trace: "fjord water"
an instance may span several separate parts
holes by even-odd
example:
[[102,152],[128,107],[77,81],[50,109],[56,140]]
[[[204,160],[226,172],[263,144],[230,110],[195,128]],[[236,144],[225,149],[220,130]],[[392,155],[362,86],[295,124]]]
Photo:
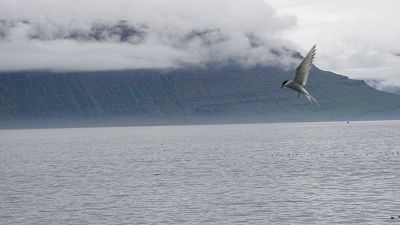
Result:
[[57,129],[15,130],[0,130],[0,224],[313,224],[383,224],[400,222],[400,153],[400,121],[378,121],[374,122],[350,122],[262,124],[129,127]]

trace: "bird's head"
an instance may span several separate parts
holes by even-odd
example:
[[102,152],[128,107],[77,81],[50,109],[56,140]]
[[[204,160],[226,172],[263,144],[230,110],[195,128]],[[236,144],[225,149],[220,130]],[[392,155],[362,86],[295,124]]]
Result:
[[289,80],[287,80],[283,82],[281,86],[282,89],[288,81]]

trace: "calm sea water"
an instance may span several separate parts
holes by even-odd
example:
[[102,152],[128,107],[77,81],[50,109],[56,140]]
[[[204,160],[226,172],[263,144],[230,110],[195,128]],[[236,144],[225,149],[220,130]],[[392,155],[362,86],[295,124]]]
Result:
[[0,130],[0,224],[354,224],[377,224],[400,223],[400,176],[400,121],[355,122],[268,124],[136,127],[57,129],[15,130]]

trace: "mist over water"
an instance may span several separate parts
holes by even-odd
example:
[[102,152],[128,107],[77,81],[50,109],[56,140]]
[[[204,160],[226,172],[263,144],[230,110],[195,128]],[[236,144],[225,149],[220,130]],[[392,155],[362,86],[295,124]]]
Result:
[[15,130],[0,130],[0,224],[195,224],[384,224],[399,221],[400,207],[399,187],[400,151],[397,146],[400,140],[400,121],[355,122],[264,124],[139,127]]

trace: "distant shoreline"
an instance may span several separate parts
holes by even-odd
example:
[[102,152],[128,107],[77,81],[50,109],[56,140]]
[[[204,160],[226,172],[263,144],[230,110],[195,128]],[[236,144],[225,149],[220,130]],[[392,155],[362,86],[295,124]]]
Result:
[[0,130],[7,130],[40,129],[54,129],[95,128],[122,127],[137,127],[178,126],[196,126],[219,125],[230,125],[253,124],[290,124],[299,123],[297,124],[306,123],[334,123],[341,122],[345,123],[350,124],[354,122],[363,122],[400,121],[400,118],[389,118],[385,119],[381,118],[379,119],[363,119],[355,120],[357,119],[347,120],[326,120],[292,121],[245,121],[217,122],[219,121],[211,122],[175,122],[177,123],[169,122],[157,122],[149,123],[141,122],[143,123],[128,121],[120,121],[113,123],[109,121],[105,121],[97,123],[92,122],[88,121],[45,121],[41,120],[31,121],[28,123],[24,123],[4,124],[0,123]]

